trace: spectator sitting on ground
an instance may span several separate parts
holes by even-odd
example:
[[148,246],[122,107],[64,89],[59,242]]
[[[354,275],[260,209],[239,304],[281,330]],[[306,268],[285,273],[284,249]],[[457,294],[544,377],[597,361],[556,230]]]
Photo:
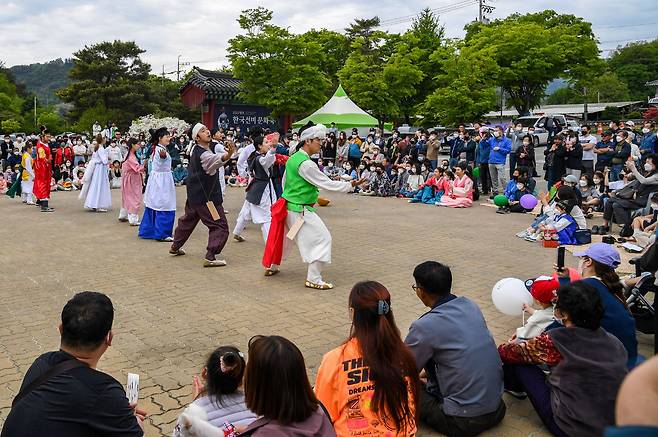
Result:
[[575,235],[578,225],[573,216],[570,214],[575,206],[573,202],[559,200],[555,205],[555,216],[549,219],[544,223],[539,226],[539,231],[542,233],[548,232],[557,234],[559,245],[574,245],[578,244]]
[[406,183],[404,187],[400,191],[400,193],[403,197],[410,198],[415,196],[420,188],[420,187],[425,181],[424,177],[420,174],[418,165],[406,164],[406,167],[408,175]]
[[539,234],[539,227],[548,223],[554,219],[556,215],[556,205],[558,201],[566,201],[571,208],[570,215],[576,222],[579,229],[586,229],[586,220],[584,215],[578,204],[578,198],[573,188],[569,186],[563,186],[558,189],[554,198],[549,202],[547,193],[542,192],[537,196],[542,205],[541,212],[526,230],[516,234],[517,237],[524,238],[529,241],[537,241]]
[[189,163],[188,159],[183,159],[181,164],[177,165],[172,172],[172,176],[176,185],[184,185],[188,174],[187,168]]
[[[573,254],[580,258],[578,267],[579,273],[583,277],[583,281],[594,287],[598,292],[602,302],[604,310],[603,318],[600,323],[605,330],[619,339],[626,349],[628,358],[627,365],[630,369],[636,365],[638,359],[637,342],[635,331],[635,321],[627,307],[621,281],[615,270],[621,262],[621,258],[614,246],[603,243],[594,243],[583,252]],[[556,273],[566,280],[568,272]]]
[[87,291],[75,294],[63,307],[59,329],[61,340],[59,351],[48,352],[38,357],[27,371],[18,394],[4,424],[1,436],[6,437],[119,435],[124,436],[143,436],[142,424],[146,413],[129,404],[123,386],[111,376],[96,370],[99,360],[112,344],[113,338],[112,326],[114,313],[112,303],[108,297],[100,293]]
[[448,178],[444,176],[445,170],[441,167],[439,167],[434,170],[433,175],[426,180],[423,184],[419,186],[416,194],[409,201],[409,203],[420,203],[433,205],[440,201],[441,197],[450,190],[450,182]]
[[[202,383],[195,374],[193,381],[195,400],[182,414],[190,413],[191,408],[200,407],[205,413],[206,420],[215,427],[219,428],[226,422],[230,423],[238,430],[243,430],[258,417],[245,406],[245,397],[241,388],[246,364],[242,353],[237,348],[230,346],[222,346],[213,351],[209,356],[201,374]],[[180,416],[172,437],[177,437],[181,436],[181,429],[184,425],[184,420]]]
[[245,403],[248,408],[260,417],[243,432],[252,437],[296,437],[300,436],[315,437],[336,437],[331,421],[314,393],[309,382],[302,353],[291,341],[279,336],[256,336],[249,341],[248,360],[244,381]]
[[632,223],[633,233],[632,237],[630,239],[634,240],[637,244],[643,248],[651,244],[655,241],[655,233],[658,216],[658,193],[653,193],[650,200],[651,204],[650,208],[651,208],[650,214],[641,216],[634,218]]
[[499,209],[495,212],[502,214],[513,212],[518,213],[525,213],[526,209],[521,206],[520,200],[523,196],[528,194],[533,195],[528,186],[528,179],[524,176],[520,176],[509,182],[504,194],[508,200],[508,205],[499,207]]
[[461,161],[453,168],[454,176],[450,183],[450,189],[441,198],[437,205],[455,208],[466,208],[471,206],[474,198],[474,189],[475,183],[470,173],[471,170],[466,161]]
[[112,166],[109,171],[110,185],[111,189],[120,189],[122,184],[121,169],[121,163],[116,159],[112,164]]
[[77,170],[74,175],[72,182],[72,186],[74,190],[81,190],[82,188],[84,173],[85,172],[84,168],[81,170]]
[[412,323],[405,341],[415,357],[418,371],[427,382],[421,387],[418,407],[420,421],[440,433],[450,435],[476,435],[496,426],[504,417],[506,408],[502,398],[503,391],[502,366],[494,341],[478,306],[466,297],[457,297],[451,293],[452,275],[449,267],[434,261],[427,261],[415,267],[413,274],[416,283],[412,286],[420,301],[431,310]]
[[[415,408],[418,392],[418,375],[414,358],[402,340],[391,309],[391,297],[389,291],[380,283],[373,281],[355,283],[349,295],[349,311],[352,322],[349,339],[342,345],[325,354],[319,367],[315,387],[316,394],[331,415],[338,437],[356,435],[385,435],[405,437],[416,434]],[[377,375],[376,379],[369,375]]]
[[[579,281],[558,289],[555,314],[563,326],[545,332],[535,338],[518,343],[510,342],[499,346],[499,353],[504,363],[505,379],[505,388],[518,397],[528,397],[544,424],[554,436],[579,436],[588,437],[601,436],[605,427],[614,423],[614,405],[617,391],[626,373],[626,353],[620,341],[600,326],[604,312],[602,302],[595,288],[585,282]],[[547,377],[538,365],[549,365],[551,372]]]
[[594,185],[592,178],[589,174],[584,174],[580,177],[579,186],[579,193],[582,200],[581,203],[581,208],[587,219],[593,217],[592,212],[601,204],[600,193]]

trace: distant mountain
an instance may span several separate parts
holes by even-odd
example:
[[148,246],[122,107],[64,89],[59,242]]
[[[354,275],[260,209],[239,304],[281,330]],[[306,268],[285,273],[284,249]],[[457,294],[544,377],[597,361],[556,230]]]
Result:
[[564,88],[568,86],[568,84],[566,80],[558,78],[549,83],[545,91],[545,95],[547,96],[552,94],[557,90],[561,88]]
[[10,67],[9,69],[18,83],[24,84],[29,92],[33,92],[43,104],[57,104],[61,101],[55,96],[55,91],[69,84],[68,74],[73,66],[73,60],[69,59],[64,60],[58,59],[45,63],[38,63],[27,65],[18,65]]

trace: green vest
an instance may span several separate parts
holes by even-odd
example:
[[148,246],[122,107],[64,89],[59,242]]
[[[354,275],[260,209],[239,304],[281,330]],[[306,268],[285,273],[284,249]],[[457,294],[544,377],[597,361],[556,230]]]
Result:
[[319,191],[317,187],[311,184],[301,177],[298,170],[302,162],[309,160],[309,156],[305,153],[298,151],[291,156],[286,163],[285,170],[285,184],[282,197],[286,199],[288,210],[295,212],[302,212],[305,206],[309,211],[314,211],[313,205],[317,203],[318,195]]

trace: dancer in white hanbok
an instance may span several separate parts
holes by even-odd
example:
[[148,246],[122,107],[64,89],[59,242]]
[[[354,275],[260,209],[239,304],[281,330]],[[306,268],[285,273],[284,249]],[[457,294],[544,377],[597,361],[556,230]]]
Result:
[[105,139],[99,135],[96,139],[96,146],[85,172],[82,189],[79,195],[79,199],[84,199],[84,207],[99,212],[106,212],[111,205],[111,197],[109,177],[109,164],[107,151],[105,147]]

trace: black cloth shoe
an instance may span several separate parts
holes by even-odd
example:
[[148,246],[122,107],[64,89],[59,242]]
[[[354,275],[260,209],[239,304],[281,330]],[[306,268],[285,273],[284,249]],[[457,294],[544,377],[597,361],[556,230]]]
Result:
[[598,234],[599,232],[600,227],[597,225],[596,225],[592,227],[591,232],[594,235]]

